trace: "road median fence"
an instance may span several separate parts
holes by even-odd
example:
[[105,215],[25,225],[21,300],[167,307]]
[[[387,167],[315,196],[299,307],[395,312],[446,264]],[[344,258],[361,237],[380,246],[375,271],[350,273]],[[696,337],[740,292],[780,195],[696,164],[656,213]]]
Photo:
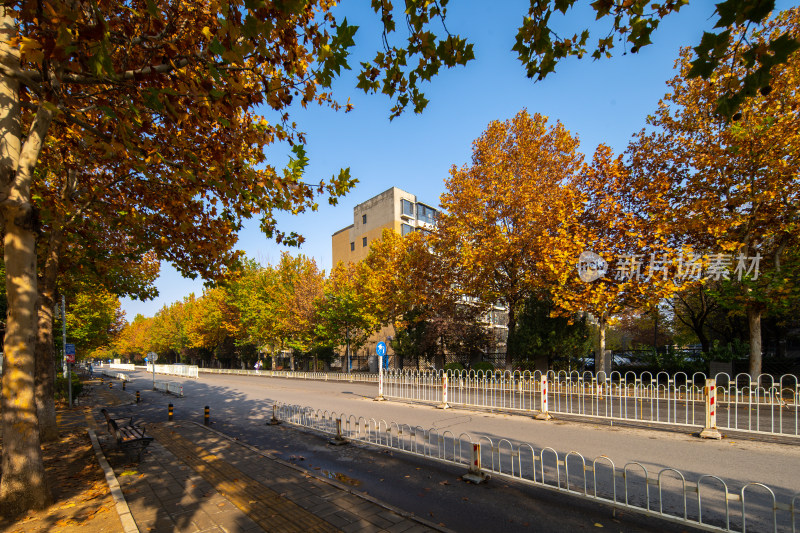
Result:
[[[382,379],[382,397],[458,407],[470,407],[525,412],[547,419],[551,415],[564,415],[594,419],[645,423],[654,425],[677,426],[700,430],[707,428],[710,397],[714,402],[714,428],[800,438],[800,381],[797,376],[789,374],[778,377],[764,374],[753,380],[748,374],[735,375],[717,374],[710,378],[704,374],[632,373],[547,372],[403,371],[389,370],[381,374],[225,369],[200,368],[201,373],[228,374],[308,380],[377,383]],[[708,379],[713,379],[713,395],[708,388]],[[447,386],[446,393],[443,387],[445,373]]]
[[115,379],[117,379],[125,382],[130,380],[127,374],[115,370],[102,368],[104,369],[93,369],[93,374],[98,374]]
[[590,460],[574,450],[564,454],[551,447],[536,448],[528,443],[514,442],[506,438],[474,437],[467,433],[454,434],[450,431],[340,413],[300,406],[277,403],[272,418],[333,436],[336,441],[355,441],[426,458],[433,461],[466,467],[465,479],[486,479],[489,475],[527,484],[667,520],[713,531],[796,531],[800,493],[784,489],[774,489],[760,482],[725,481],[721,476],[706,474],[692,474],[692,480],[677,469],[668,467],[651,471],[641,462],[629,462],[620,467],[606,454]]
[[154,381],[154,390],[159,390],[168,393],[173,394],[180,397],[184,396],[183,388],[182,384],[178,382],[168,381]]

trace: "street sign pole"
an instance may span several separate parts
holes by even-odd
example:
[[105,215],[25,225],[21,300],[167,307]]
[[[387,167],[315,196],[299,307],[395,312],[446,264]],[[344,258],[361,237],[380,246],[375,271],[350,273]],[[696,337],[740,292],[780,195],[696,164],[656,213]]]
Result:
[[386,356],[387,348],[385,342],[378,342],[376,346],[376,353],[378,358],[379,376],[379,393],[375,400],[380,401],[386,400],[383,395],[384,385],[384,359]]
[[148,355],[152,365],[152,377],[153,381],[152,390],[155,390],[155,361],[157,360],[158,354],[157,354],[153,352],[150,352],[146,355]]

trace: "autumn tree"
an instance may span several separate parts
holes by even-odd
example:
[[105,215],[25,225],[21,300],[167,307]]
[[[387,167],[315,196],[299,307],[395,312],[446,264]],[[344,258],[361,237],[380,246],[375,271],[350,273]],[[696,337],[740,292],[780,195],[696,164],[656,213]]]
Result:
[[[565,15],[577,4],[585,3],[578,0],[530,0],[528,13],[519,29],[513,49],[526,69],[528,77],[540,80],[554,72],[558,62],[569,57],[590,57],[595,60],[611,57],[619,43],[623,43],[623,54],[636,53],[652,43],[652,38],[663,19],[678,12],[689,0],[669,0],[658,2],[639,0],[620,2],[609,0],[587,1],[600,24],[607,24],[593,45],[589,39],[598,28],[573,28],[572,23],[559,21],[559,15]],[[717,68],[736,68],[742,75],[721,81],[714,107],[716,113],[729,119],[737,112],[744,99],[767,87],[775,73],[771,71],[772,67],[786,63],[789,55],[800,46],[797,36],[788,31],[774,32],[766,39],[756,42],[745,39],[731,39],[733,32],[740,33],[764,23],[775,7],[775,0],[724,0],[715,4],[716,23],[712,31],[706,31],[687,59],[690,67],[686,73],[689,78],[710,79]]]
[[355,264],[339,262],[331,271],[326,281],[322,297],[317,302],[316,335],[322,344],[345,347],[343,370],[347,372],[351,370],[347,365],[352,361],[352,354],[363,346],[372,334],[380,328],[380,322],[375,303],[375,297],[370,288],[369,271],[363,262]]
[[[112,164],[115,176],[131,176],[125,183],[172,206],[162,211],[152,205],[131,215],[147,218],[164,212],[159,238],[173,232],[186,233],[204,217],[227,231],[218,242],[198,240],[175,250],[163,239],[166,260],[229,250],[240,219],[261,215],[265,232],[283,238],[273,218],[276,211],[296,212],[313,207],[315,192],[326,190],[333,201],[354,183],[346,172],[317,187],[302,181],[305,155],[301,145],[294,145],[295,159],[283,173],[264,163],[264,147],[276,141],[302,142],[302,135],[290,120],[287,110],[293,100],[304,105],[317,102],[339,108],[328,89],[342,68],[347,68],[345,60],[355,28],[333,18],[330,2],[296,2],[208,5],[149,2],[92,4],[55,3],[42,10],[30,3],[14,2],[3,5],[0,92],[9,103],[0,115],[3,164],[1,179],[9,287],[18,287],[10,294],[8,371],[4,377],[4,398],[13,396],[19,405],[32,406],[32,338],[35,333],[35,247],[30,193],[35,169],[52,128],[59,128],[59,137],[80,139],[82,149]],[[418,111],[425,105],[417,84],[445,66],[465,63],[471,54],[462,39],[448,33],[432,56],[419,43],[423,32],[428,43],[430,21],[444,19],[444,12],[436,3],[408,9],[412,39],[400,49],[386,46],[387,63],[366,69],[370,83],[385,74],[385,93],[394,95],[402,109],[411,97]],[[15,420],[4,408],[3,478],[0,482],[0,499],[8,515],[44,505],[48,498],[34,429],[34,417],[22,410]],[[402,66],[407,58],[423,58],[408,76],[398,76],[393,61]],[[276,117],[272,124],[253,112],[261,104]],[[384,5],[381,19],[387,32],[395,31]],[[301,237],[289,234],[287,241],[298,241]]]
[[[656,201],[649,210],[662,232],[670,233],[704,257],[702,277],[723,281],[746,310],[750,333],[750,373],[755,379],[761,372],[761,317],[773,302],[784,300],[798,290],[797,270],[785,268],[789,251],[797,245],[800,184],[799,116],[800,54],[792,53],[786,62],[772,67],[770,85],[759,93],[744,100],[733,122],[726,122],[715,110],[726,80],[746,77],[746,65],[723,63],[706,80],[690,78],[690,53],[684,50],[678,63],[679,74],[669,82],[670,90],[649,122],[653,129],[641,132],[630,148],[632,164],[637,174],[632,188],[648,192]],[[731,40],[745,40],[765,46],[783,34],[796,39],[800,33],[800,10],[796,8],[777,15],[762,30],[729,34]]]
[[[508,308],[508,331],[513,337],[519,312],[524,301],[535,293],[545,293],[559,274],[573,263],[572,250],[567,244],[576,219],[578,197],[570,186],[573,178],[580,169],[582,156],[578,151],[579,142],[560,122],[550,125],[546,116],[521,111],[512,120],[492,122],[474,145],[471,165],[451,169],[441,201],[443,212],[439,219],[435,247],[443,258],[452,258],[463,293],[489,303],[501,302]],[[512,367],[514,342],[510,338],[506,358],[506,368]]]
[[416,231],[403,236],[386,228],[379,240],[373,241],[365,263],[370,272],[369,281],[376,299],[376,306],[383,325],[391,325],[395,332],[392,344],[401,369],[405,357],[423,358],[434,361],[438,368],[443,368],[446,351],[464,352],[469,361],[469,352],[475,352],[489,344],[480,318],[487,310],[487,305],[480,302],[463,300],[454,272],[432,246],[435,239],[426,231]]
[[615,156],[610,148],[601,144],[596,150],[591,162],[585,164],[579,173],[572,177],[571,185],[580,198],[574,215],[576,223],[572,226],[569,239],[561,240],[562,253],[572,258],[570,268],[560,269],[556,280],[550,288],[550,296],[557,308],[572,313],[591,313],[597,322],[599,334],[598,351],[595,368],[599,371],[610,372],[611,361],[606,352],[606,330],[615,316],[630,308],[653,308],[676,289],[672,267],[674,255],[669,242],[652,222],[648,213],[641,205],[650,207],[661,197],[645,194],[630,186],[632,177],[622,155]]
[[132,322],[128,322],[122,329],[116,337],[112,345],[115,352],[132,361],[137,362],[143,362],[145,357],[148,352],[152,351],[150,343],[151,336],[149,331],[152,326],[153,320],[138,313]]
[[[323,297],[325,275],[318,268],[314,260],[301,254],[294,256],[284,252],[276,268],[277,280],[277,292],[274,297],[280,319],[278,329],[283,345],[294,352],[305,353],[312,349],[315,339],[317,301]],[[294,370],[294,356],[292,354],[291,369]]]
[[178,362],[189,344],[187,329],[192,305],[185,300],[165,305],[153,316],[153,324],[149,331],[151,336],[150,344],[153,351],[161,356],[159,360]]

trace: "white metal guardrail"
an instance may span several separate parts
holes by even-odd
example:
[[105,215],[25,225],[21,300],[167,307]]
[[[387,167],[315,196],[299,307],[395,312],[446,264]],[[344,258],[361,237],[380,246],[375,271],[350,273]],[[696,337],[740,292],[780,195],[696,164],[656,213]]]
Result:
[[361,382],[378,383],[378,373],[373,374],[357,372],[351,373],[317,372],[275,370],[227,369],[205,368],[199,368],[199,373],[227,374],[284,378],[309,380],[332,381]]
[[184,396],[182,384],[178,382],[168,381],[154,381],[154,389],[164,391],[164,392],[174,394],[180,397]]
[[[194,365],[185,365],[177,364],[173,365],[169,364],[155,364],[155,373],[158,374],[170,375],[198,379],[198,367]],[[153,372],[153,364],[149,362],[146,366],[146,372]]]
[[[547,382],[542,382],[542,372],[449,372],[447,399],[448,405],[563,414],[586,417],[688,426],[703,428],[705,423],[706,375],[699,373],[690,376],[684,373],[672,375],[663,372],[653,375],[647,372],[641,374],[613,372],[609,374],[550,372],[544,374]],[[800,382],[797,376],[785,375],[777,379],[765,374],[754,381],[746,373],[732,377],[725,374],[716,374],[716,424],[722,429],[800,437]],[[406,372],[388,371],[384,378],[384,397],[441,404],[443,396],[441,372]],[[546,397],[541,394],[543,383],[549,384]]]
[[[447,404],[453,406],[488,408],[535,413],[549,413],[591,418],[704,428],[706,421],[705,398],[706,375],[702,373],[688,374],[613,372],[609,374],[583,372],[516,372],[448,371]],[[746,374],[732,375],[715,374],[716,428],[800,438],[800,378],[789,374],[774,379],[771,375],[762,375],[756,381]],[[388,399],[413,400],[443,405],[442,377],[445,371],[403,371],[389,370],[384,373],[383,396]],[[312,380],[378,383],[379,374],[223,369],[200,368],[198,372]],[[546,395],[542,394],[542,383],[547,383]]]
[[107,367],[113,370],[121,370],[134,371],[135,369],[135,365],[133,364],[110,363]]
[[391,449],[445,463],[469,466],[470,475],[485,470],[493,475],[633,511],[713,531],[797,531],[798,512],[800,508],[800,492],[777,491],[760,482],[734,483],[711,474],[695,475],[696,479],[690,479],[675,468],[664,468],[652,473],[640,462],[631,462],[619,467],[606,455],[590,460],[576,452],[560,453],[550,446],[538,449],[528,443],[515,443],[507,439],[492,439],[486,436],[475,439],[465,432],[457,436],[448,430],[420,427],[299,406],[278,403],[273,412],[277,419],[332,435],[340,440],[347,439]]
[[99,374],[116,379],[123,381],[129,381],[128,375],[124,373],[112,370],[102,369],[93,369],[93,374]]

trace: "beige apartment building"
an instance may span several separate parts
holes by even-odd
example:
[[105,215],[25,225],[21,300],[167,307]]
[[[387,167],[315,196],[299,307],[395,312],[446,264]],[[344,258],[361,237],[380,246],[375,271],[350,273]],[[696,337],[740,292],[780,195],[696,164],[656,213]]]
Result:
[[[332,235],[332,264],[336,265],[339,261],[355,263],[364,260],[367,256],[372,242],[381,238],[384,229],[389,229],[404,236],[413,231],[433,229],[438,210],[427,203],[420,202],[414,194],[393,187],[355,206],[353,210],[353,223]],[[393,361],[393,352],[390,341],[394,334],[394,327],[388,326],[373,334],[362,349],[354,357],[353,370],[359,370],[366,366],[372,367],[377,364],[374,357],[377,342],[386,341],[389,351],[388,356],[391,365]]]
[[404,236],[413,231],[433,228],[438,210],[428,204],[418,201],[416,196],[396,187],[392,187],[372,198],[355,206],[353,210],[353,224],[334,233],[332,237],[332,260],[333,266],[340,261],[356,263],[366,258],[372,241],[380,239],[384,229],[390,229]]
[[[353,223],[332,235],[332,261],[335,266],[339,261],[356,263],[366,258],[372,242],[381,238],[384,229],[389,229],[404,236],[411,232],[432,230],[436,223],[438,209],[418,200],[416,196],[397,187],[393,187],[355,206],[353,210]],[[377,342],[385,341],[388,347],[388,360],[391,367],[396,366],[390,341],[394,335],[394,327],[388,326],[373,334],[361,350],[353,355],[353,370],[371,369],[377,364],[374,355]],[[497,340],[495,349],[504,351],[507,334],[507,312],[504,306],[493,307],[481,321],[492,333]],[[339,364],[345,369],[344,356]]]

